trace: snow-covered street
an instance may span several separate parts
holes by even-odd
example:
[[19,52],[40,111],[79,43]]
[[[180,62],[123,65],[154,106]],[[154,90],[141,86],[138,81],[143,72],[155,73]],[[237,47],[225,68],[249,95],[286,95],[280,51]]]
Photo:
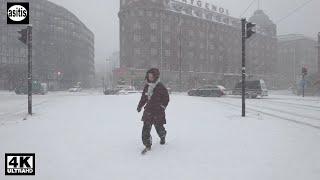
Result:
[[190,97],[183,94],[172,94],[167,111],[167,145],[161,146],[154,129],[152,130],[153,142],[152,150],[142,157],[140,153],[143,148],[141,141],[142,113],[138,114],[136,108],[140,95],[136,94],[120,96],[105,96],[95,90],[73,94],[67,92],[51,93],[45,96],[34,96],[34,116],[22,121],[26,108],[26,96],[18,96],[7,93],[0,93],[0,146],[0,179],[18,179],[22,177],[4,177],[4,153],[36,153],[36,176],[22,178],[25,179],[52,180],[91,180],[117,179],[122,180],[165,180],[169,179],[182,180],[210,180],[215,179],[226,180],[320,180],[320,97],[309,97],[305,98],[275,93],[264,99],[253,99],[247,100],[247,118],[241,118],[241,98],[230,96],[219,98]]

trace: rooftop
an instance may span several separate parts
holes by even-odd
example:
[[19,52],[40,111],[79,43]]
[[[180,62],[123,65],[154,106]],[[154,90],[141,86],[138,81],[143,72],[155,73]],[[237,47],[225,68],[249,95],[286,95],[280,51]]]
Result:
[[310,37],[308,37],[302,34],[287,34],[283,35],[279,35],[278,38],[279,42],[292,41],[301,40],[305,39],[303,40],[308,40],[315,41],[315,39]]

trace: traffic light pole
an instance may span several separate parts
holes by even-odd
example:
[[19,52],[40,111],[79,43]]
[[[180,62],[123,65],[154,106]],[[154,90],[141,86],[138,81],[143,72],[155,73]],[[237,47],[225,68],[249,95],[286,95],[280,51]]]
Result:
[[28,30],[27,37],[28,55],[28,114],[31,115],[32,115],[32,26],[28,26],[27,28]]
[[246,75],[246,68],[245,61],[246,55],[245,51],[246,47],[246,19],[241,19],[242,29],[242,117],[245,117],[246,115],[245,109],[246,107],[245,101],[246,99],[245,95]]

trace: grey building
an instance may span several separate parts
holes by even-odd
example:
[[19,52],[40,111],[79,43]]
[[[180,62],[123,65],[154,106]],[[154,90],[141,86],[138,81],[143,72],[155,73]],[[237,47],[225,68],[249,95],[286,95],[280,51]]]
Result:
[[289,86],[294,84],[298,81],[301,80],[302,74],[301,70],[303,66],[307,67],[310,74],[316,73],[318,69],[317,68],[318,63],[317,58],[317,40],[313,39],[300,34],[289,34],[285,35],[278,36],[279,44],[278,43],[279,49],[279,53],[278,69],[281,80],[283,85]]
[[[61,89],[68,88],[80,81],[84,87],[91,87],[94,82],[95,71],[94,64],[94,35],[74,14],[62,7],[46,0],[28,0],[30,8],[30,23],[33,27],[33,78],[42,82],[48,83],[50,89]],[[25,80],[26,76],[27,51],[26,47],[18,39],[20,35],[16,32],[27,26],[19,25],[7,25],[6,16],[7,0],[0,0],[0,7],[1,16],[0,21],[0,89],[12,89]],[[25,0],[19,0],[19,2],[25,2]]]
[[[240,19],[231,17],[228,10],[203,1],[175,0],[121,0],[119,16],[120,22],[120,63],[121,69],[128,68],[130,72],[135,71],[142,72],[151,67],[157,67],[161,69],[163,74],[162,79],[167,83],[177,84],[179,80],[179,72],[182,71],[182,79],[184,83],[184,88],[189,88],[208,83],[217,83],[222,84],[228,87],[233,87],[235,83],[240,80],[241,62],[241,38]],[[258,33],[253,36],[248,43],[248,56],[247,61],[249,77],[256,78],[263,78],[268,82],[274,81],[273,80],[277,57],[277,46],[276,27],[262,10],[258,10],[250,20],[251,20],[259,25],[257,29]]]

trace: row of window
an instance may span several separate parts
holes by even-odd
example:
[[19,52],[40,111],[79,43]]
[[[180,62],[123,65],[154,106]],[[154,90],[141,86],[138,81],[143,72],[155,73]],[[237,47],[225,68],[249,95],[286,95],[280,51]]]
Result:
[[23,57],[20,57],[6,56],[0,55],[0,64],[26,64],[27,62],[26,57],[22,58]]
[[[149,55],[152,57],[159,56],[161,52],[161,50],[152,47],[152,48],[143,49],[141,48],[134,48],[133,51],[133,55],[136,56],[144,56]],[[223,60],[223,56],[218,56],[215,54],[221,54],[221,51],[210,51],[210,54],[207,54],[205,51],[199,54],[199,59],[203,60],[207,58],[207,56],[209,57],[210,61],[221,61]],[[185,58],[194,59],[197,53],[196,53],[193,51],[189,51],[185,53]],[[163,50],[163,54],[165,57],[169,57],[173,56],[173,55],[170,49],[165,49]],[[241,53],[239,52],[233,52],[235,53],[231,53],[230,56],[236,56]],[[122,56],[126,56],[125,52],[122,52]],[[177,56],[180,57],[180,55],[178,52]],[[263,55],[262,57],[264,57]]]
[[[209,13],[205,13],[201,11],[196,10],[190,7],[180,7],[174,6],[174,10],[179,12],[180,13],[187,14],[195,17],[212,21],[215,21],[227,24],[228,25],[239,26],[240,24],[239,20],[222,15],[218,14]],[[148,9],[130,9],[122,12],[121,16],[122,15],[123,17],[128,16],[135,16],[151,18],[158,18],[162,17],[165,20],[172,19],[178,21],[179,21],[179,17],[174,14],[171,15],[169,12],[165,13],[161,15],[160,11],[155,11]]]
[[[201,36],[199,37],[205,37],[205,31],[211,32],[210,35],[213,35],[221,33],[227,33],[233,36],[239,36],[240,38],[240,30],[235,30],[227,26],[224,26],[220,25],[219,27],[215,25],[212,25],[208,27],[206,26],[202,27],[198,25],[201,24],[201,23],[198,24],[197,21],[189,20],[191,21],[184,21],[183,26],[183,31],[187,31],[188,35],[192,36],[198,34]],[[161,25],[155,22],[151,22],[147,24],[136,21],[132,26],[134,31],[135,30],[141,30],[148,27],[152,30],[161,30]],[[171,24],[164,23],[162,29],[165,32],[171,32],[173,28],[174,29],[176,29],[180,27],[175,24],[174,26],[169,25]],[[122,31],[125,31],[125,26],[122,25],[121,28]],[[200,30],[199,32],[199,28],[203,30],[202,31]],[[189,29],[187,30],[184,29]]]
[[[182,37],[185,42],[186,40],[190,47],[194,47],[195,45],[199,43],[201,49],[205,47],[206,41],[213,42],[219,41],[220,42],[224,42],[236,45],[240,45],[240,41],[238,40],[236,40],[232,37],[216,36],[212,34],[211,33],[208,40],[204,38],[200,39],[193,37],[192,36],[188,38]],[[147,39],[149,39],[146,41],[149,41],[153,43],[156,43],[160,41],[160,36],[158,35],[151,34],[148,38],[147,35],[143,35],[142,33],[135,33],[133,36],[133,41],[136,42],[141,42]],[[167,44],[170,44],[172,40],[170,36],[166,35],[163,35],[163,42]],[[271,48],[271,45],[266,46],[268,47],[262,47],[263,49],[267,49]],[[173,41],[177,41],[178,39],[178,37],[174,37]],[[249,44],[252,46],[256,46],[259,44],[257,43],[253,44]],[[122,41],[125,41],[125,38],[123,38]],[[198,41],[202,41],[203,42],[198,43],[200,42]]]
[[[239,67],[234,67],[226,65],[221,64],[207,63],[202,63],[200,64],[182,64],[181,66],[181,70],[183,71],[206,72],[210,72],[221,73],[226,72],[224,73],[233,72],[238,72]],[[174,64],[163,61],[161,69],[164,71],[179,71],[180,69],[180,65],[178,64]],[[140,64],[136,64],[135,67],[135,68],[140,69],[142,69],[148,66],[150,66],[150,62],[141,62]]]
[[27,52],[26,48],[11,48],[4,46],[0,46],[0,55],[5,56],[20,57],[24,57],[26,56]]

